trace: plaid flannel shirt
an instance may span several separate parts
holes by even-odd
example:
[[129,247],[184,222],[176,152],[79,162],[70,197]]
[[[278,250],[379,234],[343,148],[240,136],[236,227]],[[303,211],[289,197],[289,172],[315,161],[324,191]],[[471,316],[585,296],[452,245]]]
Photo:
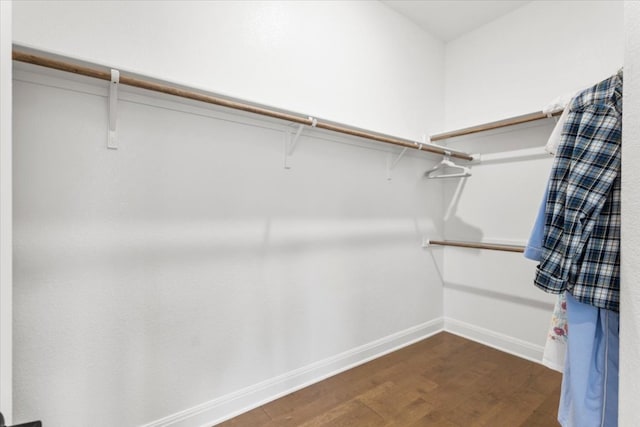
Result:
[[572,101],[553,166],[548,189],[542,255],[536,274],[535,285],[548,292],[557,294],[567,290],[580,302],[619,312],[621,196],[620,168],[621,164],[620,153],[622,113],[622,72],[619,73],[578,94]]

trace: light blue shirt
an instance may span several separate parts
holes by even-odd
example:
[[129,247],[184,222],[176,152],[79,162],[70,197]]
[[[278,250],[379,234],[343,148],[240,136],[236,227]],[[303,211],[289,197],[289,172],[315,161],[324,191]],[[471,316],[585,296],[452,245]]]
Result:
[[547,201],[548,182],[544,194],[543,199],[540,205],[538,213],[529,239],[524,252],[524,256],[529,259],[536,261],[540,261],[541,259],[543,240],[544,236],[545,212]]

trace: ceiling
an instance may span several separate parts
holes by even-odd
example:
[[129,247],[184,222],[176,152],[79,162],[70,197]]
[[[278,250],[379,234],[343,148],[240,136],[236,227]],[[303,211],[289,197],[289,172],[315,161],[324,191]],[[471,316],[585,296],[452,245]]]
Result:
[[452,40],[465,33],[473,30],[530,2],[532,0],[496,0],[492,1],[482,0],[388,0],[382,0],[382,2],[417,24],[429,33],[446,42]]

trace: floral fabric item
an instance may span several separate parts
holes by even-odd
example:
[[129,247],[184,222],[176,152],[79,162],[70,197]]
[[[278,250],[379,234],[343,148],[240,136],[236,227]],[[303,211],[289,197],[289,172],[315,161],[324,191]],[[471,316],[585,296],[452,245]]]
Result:
[[548,367],[557,371],[562,372],[565,364],[565,357],[568,333],[566,303],[566,295],[563,293],[558,296],[554,309],[543,355],[543,364]]

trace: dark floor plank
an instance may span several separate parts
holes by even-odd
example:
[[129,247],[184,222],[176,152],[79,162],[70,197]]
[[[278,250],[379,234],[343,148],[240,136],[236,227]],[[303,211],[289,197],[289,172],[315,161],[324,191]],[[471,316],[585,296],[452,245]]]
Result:
[[268,424],[272,420],[261,407],[254,410],[245,413],[224,423],[225,426],[230,427],[242,427],[251,425],[252,426],[260,426]]

